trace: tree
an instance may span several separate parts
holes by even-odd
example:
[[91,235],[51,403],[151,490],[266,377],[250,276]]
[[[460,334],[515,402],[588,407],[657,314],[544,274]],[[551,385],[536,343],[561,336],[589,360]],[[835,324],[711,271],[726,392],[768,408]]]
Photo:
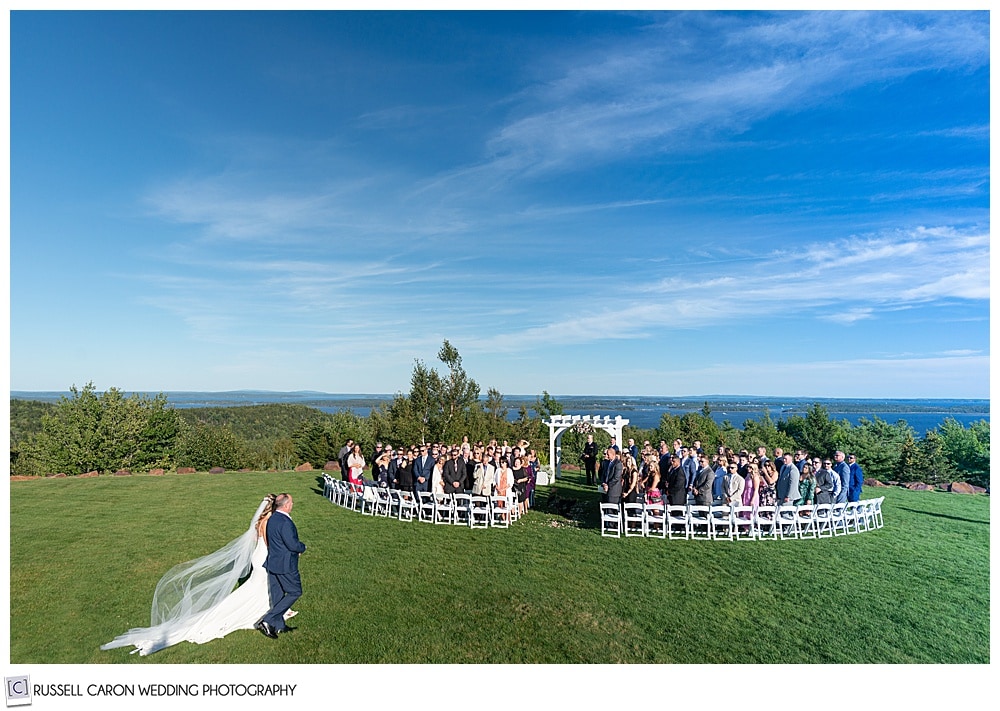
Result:
[[714,451],[721,439],[719,429],[711,415],[707,401],[702,411],[698,413],[692,412],[685,413],[680,419],[682,441],[686,444],[691,444],[696,441],[701,441],[703,451],[708,452]]
[[292,434],[291,438],[294,448],[295,455],[299,462],[308,462],[317,467],[322,467],[327,461],[336,460],[339,447],[331,438],[325,426],[318,422],[302,423]]
[[977,421],[967,428],[953,418],[947,418],[938,429],[943,441],[942,449],[945,456],[955,467],[959,475],[969,482],[984,487],[989,486],[990,477],[989,466],[990,455],[989,434],[989,422],[985,420]]
[[120,389],[112,388],[99,396],[91,382],[81,390],[72,385],[69,397],[62,396],[54,408],[42,416],[41,431],[37,438],[37,450],[46,471],[79,474],[93,470],[105,472],[111,471],[166,466],[173,460],[178,433],[178,418],[162,393],[151,399],[136,393],[126,398]]
[[477,406],[480,392],[479,384],[467,375],[462,365],[462,359],[456,348],[446,339],[438,353],[438,358],[449,369],[444,376],[417,359],[411,377],[411,387],[408,395],[398,394],[391,405],[383,409],[375,418],[380,436],[384,437],[387,431],[400,442],[455,441],[466,433],[473,408]]
[[752,452],[757,446],[764,446],[771,450],[777,447],[790,451],[795,448],[795,442],[789,435],[780,431],[772,419],[768,410],[764,409],[760,419],[749,418],[743,422],[742,447]]
[[944,448],[944,440],[936,430],[932,430],[925,433],[925,437],[918,443],[914,480],[935,484],[950,482],[956,478],[957,471],[953,463],[947,458]]
[[550,419],[554,415],[560,415],[564,414],[564,406],[548,393],[544,389],[542,395],[536,398],[535,407],[535,411],[542,420]]
[[185,424],[182,428],[178,441],[177,465],[192,467],[199,470],[207,470],[214,467],[222,467],[228,469],[238,469],[244,466],[248,457],[243,441],[238,438],[228,426],[217,426],[199,423],[192,427]]
[[448,440],[456,440],[462,436],[464,429],[464,418],[472,404],[478,400],[480,392],[478,384],[466,374],[462,366],[462,360],[456,348],[446,339],[438,353],[438,357],[448,368],[447,376],[439,377],[440,385],[438,400],[442,421],[441,430],[442,438]]
[[913,430],[905,420],[899,420],[893,425],[876,416],[871,420],[862,417],[856,426],[842,429],[834,448],[857,455],[858,462],[863,468],[867,476],[882,480],[892,480],[899,472],[899,466],[904,444],[913,438]]
[[794,415],[778,423],[778,429],[788,435],[794,440],[796,447],[801,448],[812,455],[825,456],[831,456],[836,448],[836,443],[841,434],[842,427],[829,417],[829,411],[819,403],[814,403],[807,411],[804,417],[799,415]]

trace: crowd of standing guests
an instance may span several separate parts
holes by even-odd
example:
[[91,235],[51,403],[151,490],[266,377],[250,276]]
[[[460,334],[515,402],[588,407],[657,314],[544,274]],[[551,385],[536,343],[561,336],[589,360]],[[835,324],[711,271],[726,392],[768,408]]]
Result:
[[773,458],[768,456],[766,447],[758,447],[755,455],[744,449],[737,453],[720,446],[714,454],[705,453],[698,440],[686,447],[680,439],[673,440],[673,449],[663,440],[655,450],[647,440],[641,450],[631,438],[623,450],[613,436],[598,469],[589,462],[596,458],[596,447],[591,434],[581,456],[587,469],[589,483],[593,483],[592,476],[598,479],[605,503],[667,503],[684,507],[691,500],[696,505],[764,506],[843,503],[860,500],[864,474],[854,455],[836,451],[831,459],[812,456],[800,449],[793,454],[784,452],[780,447],[773,450]]
[[[422,444],[396,447],[379,441],[367,461],[359,445],[350,439],[339,451],[339,461],[343,479],[358,487],[367,486],[385,488],[415,493],[424,491],[439,496],[461,493],[483,496],[505,497],[512,491],[517,493],[518,507],[522,514],[533,505],[539,462],[535,451],[525,439],[513,446],[495,441],[470,443],[466,436],[460,444],[446,445],[442,443]],[[371,463],[368,479],[364,477],[367,462]]]

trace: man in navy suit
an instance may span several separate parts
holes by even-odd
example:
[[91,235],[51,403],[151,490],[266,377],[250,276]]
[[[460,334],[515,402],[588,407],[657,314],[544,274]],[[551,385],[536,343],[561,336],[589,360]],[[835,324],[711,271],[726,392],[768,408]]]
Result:
[[425,444],[420,446],[420,454],[414,462],[413,467],[414,491],[418,492],[423,491],[430,491],[431,478],[435,462],[434,457],[429,454],[427,445]]
[[268,583],[271,608],[254,627],[270,638],[277,638],[278,634],[295,629],[285,626],[284,614],[302,594],[302,588],[298,567],[298,556],[306,550],[306,546],[299,541],[296,527],[290,516],[293,505],[292,495],[281,493],[275,499],[275,511],[269,518],[266,525],[266,533],[268,553],[263,566],[268,572]]

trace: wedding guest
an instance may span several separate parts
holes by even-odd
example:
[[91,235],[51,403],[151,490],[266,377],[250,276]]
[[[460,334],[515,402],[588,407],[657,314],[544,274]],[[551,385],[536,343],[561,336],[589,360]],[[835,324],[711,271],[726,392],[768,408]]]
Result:
[[723,503],[726,505],[735,506],[742,505],[746,484],[744,478],[739,475],[737,464],[728,464],[725,473],[720,477],[717,472],[716,479],[723,479]]
[[348,458],[353,450],[354,444],[353,439],[348,439],[343,447],[339,451],[338,456],[338,460],[341,472],[341,476],[344,481],[349,480],[350,476],[348,462]]
[[[759,492],[761,479],[758,466],[755,464],[748,466],[746,475],[744,478],[744,488],[742,498],[742,505],[756,509],[759,504]],[[750,514],[742,513],[741,518],[750,518]],[[738,473],[738,464],[737,466],[737,475]]]
[[831,462],[829,460],[825,463],[818,459],[814,459],[814,462],[818,467],[815,472],[815,503],[818,505],[834,503],[835,481],[836,476],[830,467]]
[[361,480],[365,464],[365,460],[362,454],[360,445],[354,444],[350,454],[347,456],[347,465],[350,471],[351,478]]
[[706,454],[697,455],[697,460],[699,467],[691,486],[691,491],[695,498],[695,504],[702,506],[710,506],[712,502],[712,486],[714,482],[715,475],[715,471],[711,468],[709,459]]
[[527,483],[529,479],[529,475],[523,464],[523,459],[517,455],[513,460],[512,475],[514,489],[518,497],[518,512],[523,515],[526,509],[525,504],[527,492]]
[[622,454],[622,503],[639,503],[638,478],[638,470],[636,466],[635,461],[627,448]]
[[412,492],[414,484],[413,475],[413,459],[408,451],[407,452],[402,455],[398,461],[395,474],[395,480],[396,486],[400,491]]
[[647,503],[659,503],[663,502],[663,496],[660,487],[660,475],[658,462],[655,456],[648,461],[644,483],[645,499]]
[[431,454],[428,446],[424,444],[420,446],[419,455],[414,462],[413,467],[414,491],[429,491],[432,472],[435,464],[435,457]]
[[844,503],[848,501],[851,473],[850,465],[846,462],[846,456],[843,451],[837,450],[834,457],[833,471],[838,475],[840,482],[840,487],[837,492],[835,499],[835,503]]
[[813,504],[816,487],[816,479],[811,464],[805,462],[800,473],[798,488],[798,497],[794,503],[797,506]]
[[511,476],[511,470],[505,457],[498,458],[498,466],[496,472],[495,486],[496,496],[505,497],[509,494],[512,481]]
[[687,506],[687,490],[686,475],[682,467],[679,455],[674,454],[669,457],[669,468],[666,474],[666,487],[670,505],[677,506]]
[[864,473],[862,467],[857,463],[856,454],[849,454],[847,459],[850,469],[850,482],[848,492],[848,502],[855,502],[859,501],[862,493],[864,478]]
[[531,509],[534,505],[534,500],[535,488],[537,481],[537,475],[539,466],[536,453],[534,449],[530,449],[526,458],[525,467],[528,473],[529,478],[526,489],[526,508]]
[[446,461],[446,456],[439,455],[432,470],[431,477],[431,491],[436,498],[444,495],[445,493],[443,472]]
[[389,463],[390,457],[388,453],[381,453],[374,461],[372,469],[372,478],[380,488],[385,488],[389,487]]
[[715,477],[713,485],[713,502],[724,503],[726,498],[726,487],[728,472],[728,461],[724,455],[716,455],[715,460]]
[[770,460],[765,460],[763,467],[758,467],[760,474],[759,490],[758,494],[759,502],[759,506],[777,506],[777,497],[776,484],[778,480],[778,473]]
[[791,453],[783,456],[783,465],[781,469],[776,487],[776,496],[780,505],[793,505],[799,494],[798,488],[800,476],[800,473],[793,463],[793,458]]

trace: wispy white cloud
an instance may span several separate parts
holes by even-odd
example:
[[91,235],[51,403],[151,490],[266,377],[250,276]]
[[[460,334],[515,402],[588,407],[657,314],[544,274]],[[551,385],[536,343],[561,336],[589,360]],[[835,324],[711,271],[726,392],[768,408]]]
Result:
[[645,337],[664,328],[707,328],[748,318],[757,319],[779,314],[809,316],[844,325],[877,318],[884,313],[908,308],[915,304],[951,299],[978,301],[989,300],[989,235],[981,232],[966,233],[949,228],[921,228],[914,230],[847,239],[832,243],[808,245],[799,249],[780,248],[760,257],[756,268],[741,267],[738,274],[698,276],[671,274],[648,286],[622,287],[610,305],[595,312],[525,328],[519,331],[476,341],[476,349],[521,350],[550,345]]
[[[501,172],[538,171],[578,167],[581,161],[600,162],[617,159],[639,150],[690,150],[691,144],[723,134],[735,136],[757,120],[782,111],[814,105],[866,83],[894,79],[929,70],[986,67],[989,59],[988,27],[973,17],[948,13],[924,16],[826,12],[799,14],[776,14],[751,23],[701,14],[675,16],[626,46],[595,51],[590,56],[573,56],[560,65],[563,73],[525,93],[518,107],[520,114],[498,130],[489,143],[490,166]],[[710,27],[722,36],[709,46],[690,40]]]

